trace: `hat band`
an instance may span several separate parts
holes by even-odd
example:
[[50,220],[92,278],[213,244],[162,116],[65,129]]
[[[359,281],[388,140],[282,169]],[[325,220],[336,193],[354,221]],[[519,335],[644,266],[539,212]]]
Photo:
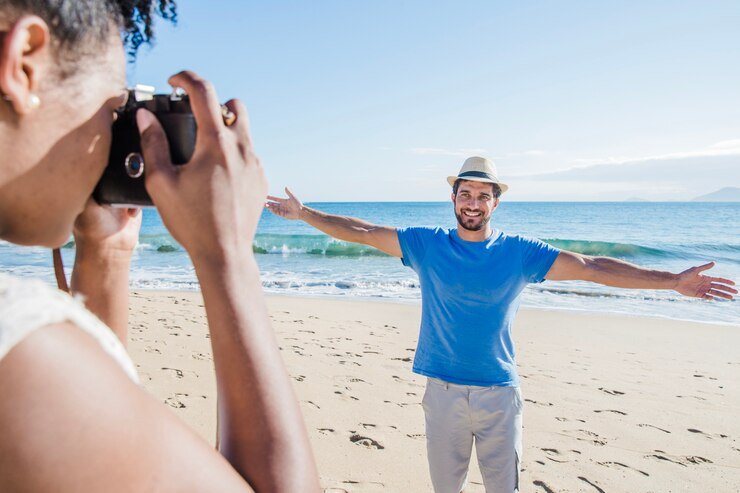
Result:
[[459,179],[463,179],[467,177],[485,178],[490,180],[494,182],[498,182],[497,178],[489,173],[477,171],[469,171],[461,173],[456,177]]

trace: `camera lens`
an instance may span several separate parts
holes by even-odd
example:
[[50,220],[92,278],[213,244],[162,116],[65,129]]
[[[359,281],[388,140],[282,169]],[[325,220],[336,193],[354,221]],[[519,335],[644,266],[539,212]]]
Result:
[[144,160],[141,154],[135,152],[129,154],[125,159],[124,165],[127,173],[129,177],[134,178],[138,178],[142,176],[144,172]]

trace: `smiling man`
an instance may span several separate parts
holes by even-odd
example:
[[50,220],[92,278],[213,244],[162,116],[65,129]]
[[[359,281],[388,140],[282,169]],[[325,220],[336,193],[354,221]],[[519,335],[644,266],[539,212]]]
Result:
[[499,180],[493,162],[481,157],[471,157],[466,160],[457,176],[448,176],[457,224],[455,229],[413,227],[400,229],[372,224],[359,219],[326,214],[305,206],[286,188],[288,198],[268,197],[267,207],[276,214],[289,219],[300,219],[337,239],[369,245],[398,258],[419,275],[422,297],[422,319],[413,371],[429,378],[422,403],[425,414],[428,458],[432,482],[436,493],[458,493],[464,489],[474,442],[487,493],[511,493],[519,490],[519,474],[522,451],[522,402],[511,328],[526,284],[554,280],[583,280],[616,287],[648,289],[672,289],[690,297],[731,299],[736,292],[730,280],[706,276],[700,273],[712,267],[713,263],[691,268],[679,274],[646,269],[612,258],[587,256],[557,249],[539,240],[509,235],[490,226],[490,219],[508,186]]

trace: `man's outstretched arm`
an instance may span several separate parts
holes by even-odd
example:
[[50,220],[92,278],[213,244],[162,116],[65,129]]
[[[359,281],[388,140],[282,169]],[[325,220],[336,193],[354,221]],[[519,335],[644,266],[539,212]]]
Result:
[[285,187],[285,191],[288,197],[284,198],[269,196],[266,206],[271,212],[287,219],[300,219],[330,236],[345,241],[365,244],[376,248],[390,255],[401,258],[402,253],[396,229],[392,227],[377,225],[356,218],[329,214],[307,207]]
[[592,257],[562,250],[544,278],[551,280],[583,280],[614,287],[640,289],[672,289],[686,296],[711,300],[717,298],[730,299],[739,292],[731,287],[735,284],[732,280],[716,277],[707,276],[701,273],[713,267],[713,262],[701,266],[693,267],[677,274],[644,268],[611,257]]

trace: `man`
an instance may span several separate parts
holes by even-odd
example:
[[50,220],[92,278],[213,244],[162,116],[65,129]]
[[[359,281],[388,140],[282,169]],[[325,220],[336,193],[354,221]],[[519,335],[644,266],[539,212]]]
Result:
[[422,294],[422,319],[413,372],[429,377],[423,403],[425,414],[428,460],[435,493],[459,493],[465,486],[472,448],[474,441],[486,492],[509,493],[518,491],[521,450],[522,401],[515,361],[511,326],[526,284],[552,280],[584,280],[621,288],[672,289],[690,297],[731,299],[736,292],[730,280],[705,276],[702,272],[712,267],[713,263],[689,269],[679,274],[646,269],[607,257],[592,257],[557,249],[538,240],[508,235],[491,227],[490,219],[508,186],[499,180],[493,163],[483,157],[471,157],[465,161],[458,175],[448,177],[458,228],[450,230],[439,228],[396,228],[376,225],[354,218],[329,215],[305,206],[286,188],[287,199],[269,196],[267,206],[273,213],[289,219],[299,219],[338,239],[370,245],[396,257],[419,274]]

